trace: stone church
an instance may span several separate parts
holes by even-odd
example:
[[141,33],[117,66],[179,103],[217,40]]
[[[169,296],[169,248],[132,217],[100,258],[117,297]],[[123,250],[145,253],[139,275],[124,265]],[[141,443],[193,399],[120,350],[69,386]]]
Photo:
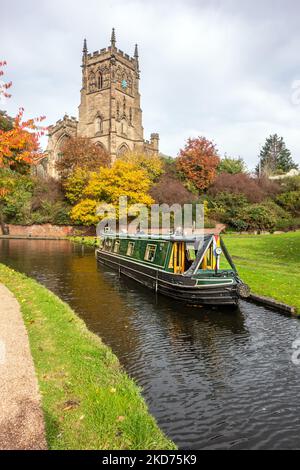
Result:
[[142,123],[142,111],[140,105],[139,83],[140,77],[138,49],[136,44],[133,58],[116,47],[116,38],[115,31],[113,28],[110,46],[89,54],[86,39],[84,43],[82,61],[82,80],[81,99],[79,107],[79,119],[66,115],[54,125],[49,127],[49,139],[46,152],[47,162],[47,174],[57,178],[55,163],[66,140],[71,136],[79,136],[88,137],[96,144],[100,146],[111,156],[112,162],[120,155],[129,150],[141,150],[151,155],[159,152],[159,135],[155,133],[151,134],[150,141],[145,141]]

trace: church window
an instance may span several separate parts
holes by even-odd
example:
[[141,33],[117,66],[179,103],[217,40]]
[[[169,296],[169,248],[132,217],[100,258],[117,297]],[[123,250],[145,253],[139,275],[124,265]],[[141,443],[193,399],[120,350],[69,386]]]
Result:
[[98,77],[98,89],[102,89],[103,87],[103,76],[101,72],[99,72]]
[[118,157],[119,156],[124,154],[128,152],[129,150],[128,146],[124,143],[123,143],[119,148],[117,152]]

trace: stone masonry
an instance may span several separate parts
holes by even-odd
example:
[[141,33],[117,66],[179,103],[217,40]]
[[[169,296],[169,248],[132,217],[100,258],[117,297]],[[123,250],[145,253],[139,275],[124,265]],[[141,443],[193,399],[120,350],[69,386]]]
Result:
[[72,136],[82,136],[90,138],[94,143],[100,146],[111,156],[112,162],[120,155],[129,150],[141,150],[151,155],[159,152],[159,134],[152,133],[150,141],[145,141],[142,123],[142,111],[140,105],[139,83],[140,77],[138,49],[136,44],[133,58],[116,48],[116,40],[115,31],[113,28],[111,38],[111,46],[89,54],[86,40],[84,42],[82,61],[82,80],[81,99],[79,107],[79,119],[66,115],[54,125],[49,127],[49,139],[46,154],[48,160],[47,165],[47,174],[57,178],[55,163],[66,140]]

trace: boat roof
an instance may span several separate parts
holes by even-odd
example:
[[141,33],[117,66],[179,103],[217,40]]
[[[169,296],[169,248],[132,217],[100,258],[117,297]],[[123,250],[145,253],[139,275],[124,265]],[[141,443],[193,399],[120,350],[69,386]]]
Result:
[[151,234],[139,233],[133,234],[123,233],[109,232],[105,232],[102,236],[109,237],[113,237],[122,239],[141,240],[148,240],[171,241],[182,241],[187,242],[206,241],[210,240],[215,234],[203,234],[185,235],[169,234],[171,235]]

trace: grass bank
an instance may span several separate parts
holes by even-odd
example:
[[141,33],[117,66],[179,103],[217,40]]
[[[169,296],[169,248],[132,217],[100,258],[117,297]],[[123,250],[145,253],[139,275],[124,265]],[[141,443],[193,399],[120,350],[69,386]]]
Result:
[[300,278],[300,232],[289,232],[291,233],[267,235],[228,235],[224,236],[224,240],[235,263],[241,277],[250,286],[253,293],[264,296],[270,297],[295,307],[300,315],[300,296],[299,292]]
[[96,247],[99,246],[99,239],[96,237],[87,236],[83,237],[78,236],[74,236],[72,237],[68,237],[69,240],[73,242],[82,244],[88,246]]
[[78,318],[68,305],[35,281],[0,264],[0,281],[10,289],[20,303],[24,320],[28,331],[31,349],[39,382],[46,425],[47,440],[49,449],[175,449],[175,445],[165,437],[148,411],[137,385],[122,370],[117,359],[110,349],[101,342],[100,338],[88,331],[83,321]]

